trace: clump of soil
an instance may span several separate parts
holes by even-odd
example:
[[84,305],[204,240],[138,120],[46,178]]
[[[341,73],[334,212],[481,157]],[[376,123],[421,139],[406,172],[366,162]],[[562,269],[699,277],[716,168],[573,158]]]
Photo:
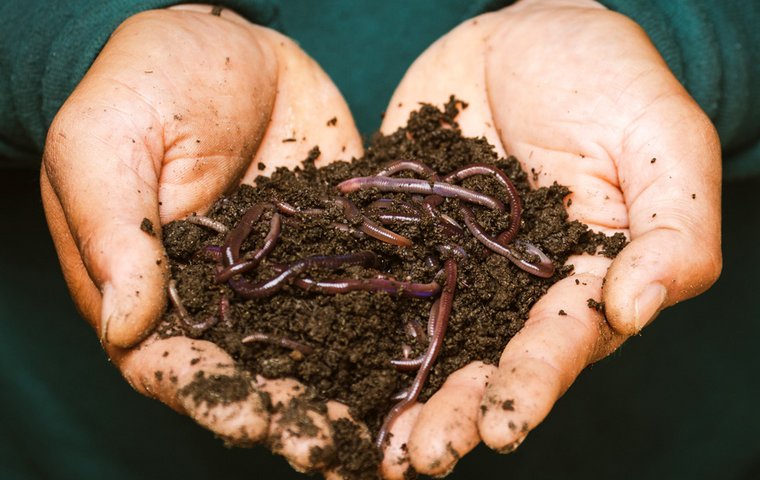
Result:
[[[562,266],[570,254],[599,251],[613,257],[625,242],[623,236],[609,237],[593,233],[578,221],[568,221],[563,201],[570,191],[561,185],[531,190],[516,158],[499,158],[484,138],[463,138],[454,119],[463,104],[451,99],[442,111],[427,104],[410,116],[407,126],[388,136],[375,135],[363,158],[316,168],[317,149],[294,171],[279,169],[269,178],[258,178],[256,187],[244,186],[218,201],[206,215],[232,229],[250,206],[260,202],[286,202],[301,210],[324,209],[323,215],[295,214],[284,222],[278,245],[254,272],[244,274],[254,280],[274,277],[277,264],[288,264],[307,256],[345,254],[368,250],[382,259],[382,272],[391,278],[427,283],[435,278],[447,256],[435,247],[455,240],[468,254],[460,261],[452,313],[442,350],[419,399],[423,401],[439,388],[448,375],[476,359],[495,364],[508,340],[523,326],[530,308],[554,282],[569,274],[572,268]],[[196,319],[219,317],[223,297],[229,301],[228,316],[206,330],[188,327],[170,304],[158,331],[164,336],[185,335],[212,341],[227,351],[243,369],[271,378],[293,377],[308,386],[319,399],[336,399],[350,406],[351,413],[376,433],[389,409],[394,405],[393,395],[409,386],[416,373],[397,371],[389,362],[403,357],[403,348],[411,347],[410,359],[422,354],[427,346],[410,338],[407,323],[418,322],[426,326],[433,299],[410,298],[379,292],[358,291],[334,295],[309,292],[291,285],[270,297],[248,300],[240,297],[226,284],[214,280],[218,262],[207,253],[224,243],[225,235],[186,221],[175,221],[163,227],[163,240],[171,262],[171,275],[186,309]],[[388,228],[414,241],[413,247],[401,248],[334,226],[347,221],[340,207],[327,205],[323,199],[339,195],[334,185],[349,178],[375,175],[388,161],[413,160],[424,163],[443,175],[471,163],[482,162],[498,166],[513,180],[522,198],[524,210],[518,238],[538,246],[557,266],[552,278],[539,278],[517,268],[507,258],[490,252],[469,233],[455,239],[435,221],[391,224]],[[331,459],[347,478],[374,478],[379,456],[371,442],[362,439],[348,421],[333,424],[337,445]],[[508,201],[503,187],[489,175],[478,175],[459,182],[462,186]],[[510,217],[481,207],[474,207],[478,221],[493,235],[509,227]],[[309,354],[271,343],[240,343],[243,338],[254,333],[265,333],[309,346]],[[360,191],[347,195],[370,219],[378,220],[364,208],[380,197],[410,200],[409,194],[382,194],[375,191]],[[242,253],[258,250],[269,230],[270,212],[266,212],[242,246]],[[459,210],[459,199],[447,199],[437,208],[464,226]],[[366,278],[372,274],[361,267],[348,267],[336,276]]]

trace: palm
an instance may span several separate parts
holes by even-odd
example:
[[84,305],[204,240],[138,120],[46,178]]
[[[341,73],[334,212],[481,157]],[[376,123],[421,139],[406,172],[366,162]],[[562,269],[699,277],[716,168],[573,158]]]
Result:
[[[543,418],[584,367],[614,351],[628,336],[638,332],[663,307],[701,292],[714,280],[719,270],[719,156],[716,136],[706,119],[670,72],[643,32],[628,20],[586,0],[563,2],[526,0],[507,9],[466,22],[430,48],[410,69],[391,101],[383,128],[388,132],[398,126],[416,101],[440,103],[452,93],[471,104],[459,117],[464,135],[486,136],[501,154],[514,154],[541,187],[558,181],[572,190],[567,203],[570,216],[604,233],[622,232],[632,241],[614,262],[601,256],[573,256],[574,275],[555,284],[533,309],[523,330],[507,345],[498,367],[474,364],[453,375],[430,401],[401,418],[384,466],[387,477],[398,477],[409,462],[422,473],[442,474],[481,439],[499,451],[512,451]],[[588,298],[606,302],[606,316],[587,307]],[[706,223],[701,233],[696,230],[701,209]],[[697,235],[706,233],[706,248],[696,245]],[[409,455],[404,455],[403,444],[407,443]]]
[[[159,235],[150,235],[140,230],[146,219],[158,233],[162,224],[196,211],[202,213],[223,193],[277,167],[297,165],[314,145],[319,145],[325,159],[361,154],[361,142],[345,103],[325,74],[291,41],[275,32],[253,25],[226,10],[220,18],[209,14],[211,7],[187,6],[135,15],[116,30],[90,70],[58,114],[48,136],[41,179],[46,213],[67,282],[80,311],[98,332],[110,356],[135,388],[189,415],[227,440],[252,442],[269,438],[296,468],[314,468],[308,453],[312,447],[326,447],[330,440],[328,434],[300,440],[283,429],[262,403],[259,389],[284,403],[298,390],[290,381],[265,381],[237,371],[231,358],[212,343],[181,338],[145,338],[164,306],[168,269]],[[245,386],[250,394],[240,401],[212,406],[182,394],[182,388],[195,381],[197,372],[223,377]],[[330,404],[327,415],[312,419],[327,431],[327,416],[347,416],[341,406]],[[325,126],[331,116],[339,119],[339,127]],[[282,142],[295,136],[296,142]]]

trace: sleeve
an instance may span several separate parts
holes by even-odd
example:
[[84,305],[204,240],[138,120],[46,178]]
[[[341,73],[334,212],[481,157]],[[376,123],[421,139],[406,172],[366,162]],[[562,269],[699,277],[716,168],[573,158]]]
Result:
[[760,27],[760,3],[754,1],[732,0],[599,0],[602,4],[636,21],[647,33],[677,77],[716,125],[724,151],[724,171],[727,178],[760,174]]
[[[47,131],[57,111],[76,86],[116,27],[127,18],[142,11],[165,7],[182,2],[175,0],[78,0],[51,2],[47,0],[2,0],[0,4],[0,114],[0,167],[36,166],[39,162]],[[255,23],[272,26],[276,21],[276,10],[268,0],[228,0],[214,3],[233,9]]]

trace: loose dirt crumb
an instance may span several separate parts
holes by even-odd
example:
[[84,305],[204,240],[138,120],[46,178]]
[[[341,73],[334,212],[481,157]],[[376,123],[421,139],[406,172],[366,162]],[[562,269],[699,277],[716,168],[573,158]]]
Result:
[[[279,243],[256,269],[243,275],[252,283],[275,276],[278,266],[310,255],[334,255],[369,250],[381,258],[383,274],[393,279],[431,282],[447,257],[434,247],[452,241],[451,233],[434,221],[388,224],[389,228],[413,241],[412,247],[400,248],[334,226],[347,221],[341,208],[326,206],[323,198],[336,196],[335,184],[352,177],[373,175],[389,162],[401,159],[421,161],[443,175],[468,164],[480,162],[498,166],[512,179],[521,196],[524,210],[518,238],[538,246],[557,266],[552,278],[538,278],[518,268],[504,257],[491,253],[468,232],[456,241],[468,255],[460,261],[453,308],[441,353],[421,394],[422,402],[438,389],[449,374],[475,360],[496,364],[507,341],[521,329],[533,304],[555,282],[573,272],[563,264],[570,255],[584,252],[614,255],[626,244],[623,234],[609,237],[591,232],[584,224],[568,220],[564,202],[570,190],[558,184],[531,191],[526,174],[515,157],[499,158],[484,138],[463,138],[455,119],[464,104],[453,99],[441,110],[427,104],[411,114],[407,126],[388,136],[375,135],[362,158],[349,162],[339,161],[318,169],[314,164],[321,152],[315,147],[297,170],[278,169],[269,177],[258,177],[256,189],[246,185],[215,203],[206,216],[233,227],[251,206],[260,202],[285,202],[300,210],[323,209],[320,215],[296,214],[285,218]],[[287,286],[270,298],[242,299],[225,283],[216,282],[217,258],[214,253],[225,243],[225,235],[181,220],[163,227],[163,240],[170,259],[171,274],[184,305],[194,320],[218,319],[200,334],[183,323],[171,306],[167,307],[158,332],[164,336],[192,334],[226,349],[241,370],[269,378],[295,378],[308,386],[315,404],[332,398],[348,404],[352,416],[365,423],[374,437],[393,403],[393,395],[409,386],[415,372],[398,372],[389,362],[403,357],[405,345],[411,349],[410,359],[422,354],[427,345],[408,336],[408,323],[426,324],[433,299],[399,297],[385,293],[357,291],[338,295],[321,294]],[[332,422],[336,450],[311,452],[315,459],[331,460],[346,478],[375,478],[380,457],[370,438],[363,438],[349,421]],[[228,402],[247,397],[251,386],[241,377],[209,377],[202,374],[180,392],[200,402]],[[272,212],[266,211],[241,246],[241,256],[259,250],[270,228]],[[462,186],[496,197],[509,204],[503,187],[489,175],[478,175],[460,182]],[[475,217],[487,232],[503,232],[510,224],[509,216],[475,206]],[[308,354],[279,345],[259,342],[243,344],[240,340],[256,332],[288,339],[309,347]],[[304,416],[303,398],[294,406],[273,405],[273,410],[284,409],[300,434],[315,434]],[[411,201],[406,194],[382,194],[365,190],[347,195],[362,211],[380,197]],[[437,209],[464,226],[457,199],[445,199]],[[357,266],[345,269],[344,276],[366,277],[367,273]],[[367,213],[372,220],[379,221],[376,213]],[[508,409],[509,402],[494,404]]]

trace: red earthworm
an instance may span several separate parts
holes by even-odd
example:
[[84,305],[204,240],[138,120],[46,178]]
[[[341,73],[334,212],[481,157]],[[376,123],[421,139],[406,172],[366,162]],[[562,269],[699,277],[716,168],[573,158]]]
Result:
[[225,233],[229,230],[227,226],[206,216],[200,215],[194,213],[188,217],[184,220],[190,223],[208,228],[215,231],[219,233]]
[[466,224],[471,233],[482,243],[491,250],[507,258],[514,264],[521,269],[527,272],[542,278],[548,278],[553,275],[555,268],[551,260],[537,247],[527,242],[514,242],[522,246],[529,254],[538,257],[538,263],[533,263],[519,256],[511,249],[507,246],[502,244],[483,231],[482,227],[477,222],[471,209],[465,205],[461,205],[460,208]]
[[234,277],[229,280],[230,287],[243,298],[260,298],[275,294],[284,286],[289,279],[301,273],[316,269],[335,269],[350,265],[359,265],[367,267],[376,265],[378,261],[376,255],[369,251],[362,251],[357,253],[329,256],[310,256],[297,261],[289,265],[273,277],[259,282],[254,282],[243,277]]
[[233,265],[239,261],[240,247],[250,233],[254,226],[266,209],[272,208],[272,205],[267,203],[258,203],[249,208],[243,215],[239,222],[229,233],[223,246],[223,261],[226,267]]
[[[403,360],[392,359],[390,362],[398,371],[410,371],[418,369],[422,364],[426,355],[425,354],[413,359],[404,358]],[[427,336],[432,339],[436,334],[436,321],[439,309],[439,298],[432,305],[427,326]]]
[[409,336],[413,338],[418,344],[422,344],[427,342],[427,336],[419,321],[413,318],[406,323],[407,332]]
[[421,283],[406,282],[383,278],[363,279],[344,278],[328,280],[316,280],[309,278],[301,278],[294,281],[297,286],[303,290],[329,294],[336,294],[345,293],[353,291],[381,291],[393,295],[416,298],[428,298],[439,293],[441,288],[440,284],[434,281],[425,284]]
[[367,189],[374,188],[383,192],[415,193],[424,194],[432,194],[450,198],[456,198],[502,212],[504,211],[504,206],[501,201],[493,197],[462,187],[443,182],[415,179],[384,177],[356,177],[340,183],[337,187],[341,193],[351,193],[361,189]]
[[[400,171],[409,170],[425,176],[428,181],[440,181],[440,176],[432,168],[420,162],[403,160],[393,162],[375,175],[378,176],[389,176]],[[429,195],[420,203],[431,216],[435,216],[434,207],[439,205],[444,199],[438,195]]]
[[[264,240],[262,247],[258,250],[250,257],[229,265],[223,268],[217,272],[216,277],[217,282],[225,282],[235,275],[249,271],[259,265],[262,260],[271,252],[280,237],[282,221],[279,213],[274,213],[270,221],[270,229]],[[233,254],[239,256],[239,245],[236,245],[237,251]]]
[[504,245],[511,243],[516,237],[521,223],[522,207],[522,203],[520,199],[519,193],[511,180],[502,170],[495,166],[483,163],[475,163],[463,167],[445,176],[443,181],[461,180],[476,175],[484,175],[491,174],[505,187],[510,204],[510,225],[508,229],[500,233],[497,238],[498,242]]
[[386,214],[380,214],[376,216],[380,222],[385,224],[390,223],[418,223],[421,221],[421,217],[418,215],[407,215],[396,213],[390,213]]
[[301,352],[302,354],[307,355],[313,352],[314,348],[303,343],[281,336],[276,336],[264,333],[257,332],[247,336],[241,340],[241,343],[263,342]]
[[376,446],[382,450],[385,444],[390,428],[397,417],[413,404],[417,399],[440,351],[447,327],[456,288],[457,272],[457,262],[451,258],[444,262],[445,281],[440,298],[437,300],[438,305],[435,324],[435,335],[431,338],[418,371],[404,398],[394,405],[386,416],[376,439]]
[[361,222],[359,229],[366,234],[381,241],[398,246],[407,247],[413,245],[413,242],[407,238],[378,225],[363,215],[356,206],[348,199],[341,197],[335,197],[329,200],[342,207],[344,214],[349,221],[357,223]]
[[194,337],[200,336],[204,331],[214,326],[218,322],[219,317],[215,315],[210,316],[204,320],[199,322],[195,321],[190,313],[186,309],[183,304],[180,297],[176,286],[176,282],[174,279],[170,279],[168,285],[168,293],[170,300],[178,312],[180,319],[184,325],[188,328],[187,332],[189,336]]
[[409,371],[413,371],[419,369],[422,364],[424,359],[424,355],[411,359],[393,359],[390,361],[391,365],[395,367],[399,371],[404,372]]
[[393,395],[390,399],[390,400],[395,401],[399,401],[406,397],[408,394],[408,389],[402,389]]
[[274,201],[273,204],[277,208],[279,212],[288,215],[295,215],[300,214],[310,216],[315,216],[325,214],[324,210],[315,208],[307,209],[302,210],[286,202],[282,201]]
[[232,317],[230,311],[230,304],[229,299],[226,295],[222,295],[220,299],[220,303],[219,308],[220,312],[220,316],[226,326],[231,327],[232,325]]
[[451,243],[449,244],[441,244],[435,247],[441,254],[454,256],[460,259],[463,259],[468,257],[466,250],[462,247],[455,244]]
[[420,162],[407,160],[398,160],[400,161],[395,161],[388,164],[375,175],[378,176],[389,176],[401,171],[409,170],[422,175],[431,180],[438,180],[439,176],[432,168]]

